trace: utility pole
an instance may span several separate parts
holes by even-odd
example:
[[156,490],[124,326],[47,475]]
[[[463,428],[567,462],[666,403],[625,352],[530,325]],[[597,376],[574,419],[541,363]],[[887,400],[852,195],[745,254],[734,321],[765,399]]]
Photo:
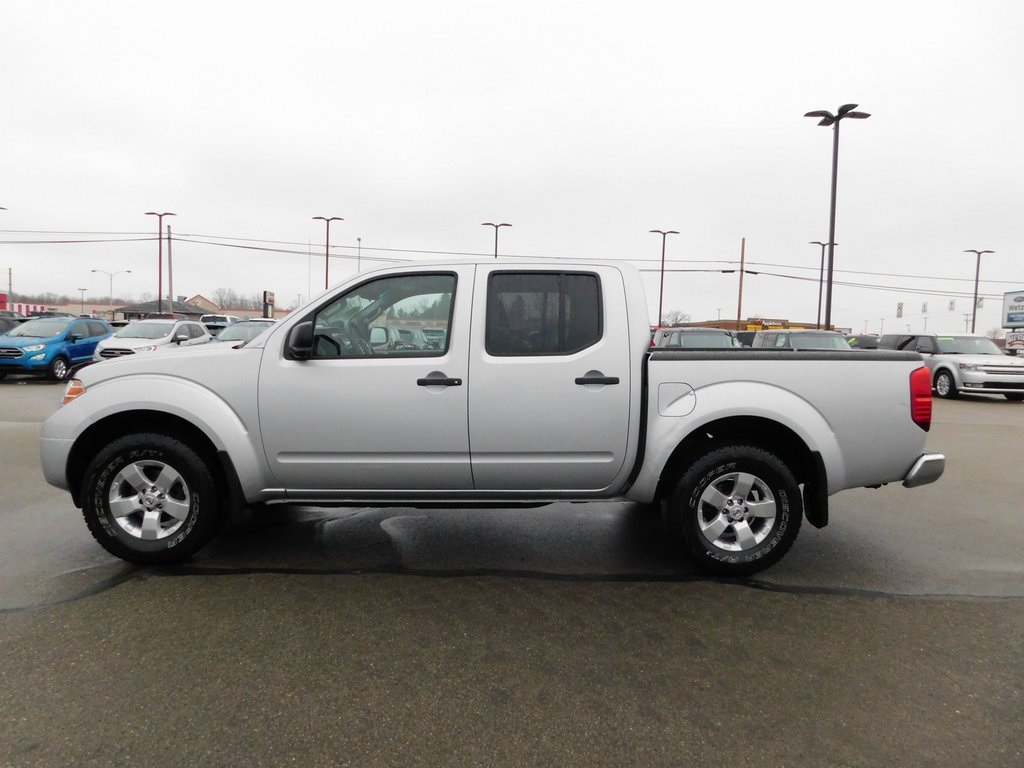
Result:
[[737,311],[736,322],[736,329],[740,330],[741,315],[743,284],[745,265],[745,236],[741,240],[741,257],[740,266],[739,287]]
[[170,307],[172,314],[174,311],[174,305],[173,274],[171,248],[171,228],[169,224],[166,226],[167,238],[167,253],[168,275],[168,288]]

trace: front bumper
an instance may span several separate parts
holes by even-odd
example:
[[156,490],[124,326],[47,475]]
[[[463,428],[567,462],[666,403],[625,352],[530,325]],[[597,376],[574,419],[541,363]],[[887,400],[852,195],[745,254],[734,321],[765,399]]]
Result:
[[921,455],[915,462],[902,481],[904,487],[911,488],[935,482],[943,474],[945,466],[945,457],[941,454],[930,453]]
[[16,358],[0,360],[0,372],[16,374],[32,374],[45,373],[48,369],[50,358],[45,358],[38,360],[31,360],[27,357]]
[[1015,367],[1011,369],[1005,366],[997,367],[991,366],[984,369],[962,369],[958,371],[960,380],[959,389],[964,392],[974,392],[996,394],[1024,394],[1024,368]]

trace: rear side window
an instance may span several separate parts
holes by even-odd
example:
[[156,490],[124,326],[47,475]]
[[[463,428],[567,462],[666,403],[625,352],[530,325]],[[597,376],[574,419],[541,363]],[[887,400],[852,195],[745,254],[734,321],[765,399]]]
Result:
[[577,352],[597,342],[602,336],[602,300],[599,277],[591,273],[535,272],[498,272],[490,275],[487,299],[487,325],[485,333],[485,348],[488,354],[495,356],[566,355]]

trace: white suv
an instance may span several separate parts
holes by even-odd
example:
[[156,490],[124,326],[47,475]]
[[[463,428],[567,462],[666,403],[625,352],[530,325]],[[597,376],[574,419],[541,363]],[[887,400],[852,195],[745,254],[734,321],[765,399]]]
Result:
[[961,393],[1003,394],[1010,401],[1024,401],[1024,359],[1005,355],[990,338],[979,335],[937,335],[891,334],[882,336],[878,346],[882,349],[893,349],[919,352],[932,373],[933,386],[937,395],[943,398],[956,398]]
[[116,358],[137,353],[154,351],[164,348],[168,349],[180,346],[190,346],[208,343],[213,337],[201,323],[189,320],[161,319],[146,319],[132,322],[98,344],[93,355],[94,361]]

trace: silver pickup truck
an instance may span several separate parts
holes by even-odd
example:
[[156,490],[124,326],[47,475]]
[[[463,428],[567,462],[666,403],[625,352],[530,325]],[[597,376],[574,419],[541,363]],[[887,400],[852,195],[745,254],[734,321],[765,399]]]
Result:
[[[701,568],[724,575],[748,575],[774,563],[792,546],[804,517],[820,528],[828,521],[828,497],[844,489],[898,482],[908,487],[933,482],[944,472],[944,456],[923,452],[932,406],[930,376],[917,353],[736,350],[651,351],[648,307],[638,271],[620,263],[492,261],[408,265],[363,273],[318,297],[248,343],[213,345],[93,364],[68,382],[63,405],[41,427],[41,460],[46,481],[69,492],[99,544],[122,559],[151,564],[184,560],[209,541],[230,511],[256,504],[509,506],[564,501],[628,500],[660,505],[672,536]],[[443,341],[434,346],[376,343],[391,327],[418,328]]]

